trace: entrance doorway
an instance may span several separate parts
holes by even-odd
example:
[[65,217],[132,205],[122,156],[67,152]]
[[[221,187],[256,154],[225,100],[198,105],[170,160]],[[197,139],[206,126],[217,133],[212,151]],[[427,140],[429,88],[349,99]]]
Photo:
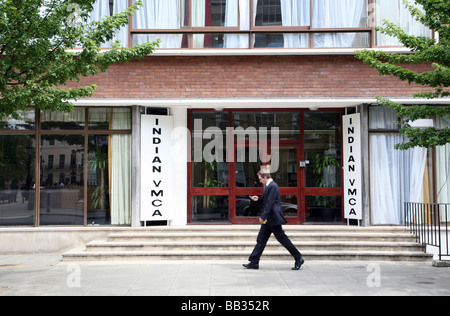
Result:
[[[244,110],[206,111],[191,110],[190,117],[193,155],[188,167],[189,173],[188,178],[189,192],[188,223],[208,223],[257,224],[261,211],[257,204],[249,199],[251,195],[261,195],[263,191],[262,185],[258,181],[257,172],[265,165],[271,164],[273,178],[280,188],[284,215],[289,224],[320,223],[342,223],[342,141],[341,126],[343,110],[322,111],[294,110],[261,112]],[[199,156],[198,151],[200,144],[203,156]],[[216,159],[205,157],[208,153]],[[226,134],[232,132],[232,137]]]

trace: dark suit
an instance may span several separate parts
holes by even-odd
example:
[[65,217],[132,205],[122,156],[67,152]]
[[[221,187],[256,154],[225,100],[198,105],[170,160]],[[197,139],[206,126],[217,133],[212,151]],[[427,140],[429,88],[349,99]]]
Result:
[[262,224],[257,239],[257,244],[249,258],[249,261],[253,264],[258,264],[261,256],[272,233],[273,233],[276,238],[289,252],[296,260],[301,259],[301,254],[288,238],[282,228],[282,225],[287,223],[283,215],[280,191],[278,186],[273,180],[265,189],[263,195],[258,201],[261,207],[262,211],[261,219],[267,220],[267,224]]

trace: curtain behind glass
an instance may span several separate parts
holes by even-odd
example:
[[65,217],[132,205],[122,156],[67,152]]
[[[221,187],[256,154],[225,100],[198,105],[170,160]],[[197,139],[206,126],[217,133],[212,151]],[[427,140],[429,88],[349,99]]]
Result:
[[[195,27],[205,27],[206,23],[206,1],[204,0],[193,0],[192,2],[192,6],[191,10],[192,14],[192,26]],[[193,47],[196,48],[204,48],[204,43],[205,35],[203,34],[195,34],[193,37]]]
[[[114,40],[120,40],[121,42],[121,46],[124,47],[128,47],[128,24],[120,29],[119,33],[115,36]],[[128,1],[126,0],[114,0],[113,13],[116,14],[123,12],[128,8]]]
[[[291,26],[310,26],[310,0],[281,0],[282,22],[282,26],[288,27]],[[309,47],[309,34],[284,34],[284,48],[305,48]]]
[[[395,133],[370,133],[370,192],[372,225],[399,225],[404,224],[404,217],[403,202],[420,202],[426,161],[427,157],[427,149],[417,147],[406,151],[401,151],[394,148],[395,144],[399,143],[404,141],[404,135]],[[392,110],[379,107],[370,108],[369,125],[371,128],[388,129],[392,127],[393,123]],[[386,111],[386,113],[379,113]]]
[[[111,16],[109,0],[97,0],[94,4],[94,10],[91,12],[89,22],[94,22],[94,21],[98,22],[105,18]],[[120,30],[115,36],[113,40],[105,43],[100,47],[105,48],[111,47],[112,43],[116,40],[121,40],[121,47],[127,47],[128,43],[128,25],[121,28]],[[116,14],[125,11],[128,7],[128,0],[113,0],[113,11],[112,13]]]
[[[110,191],[111,213],[111,225],[131,225],[131,152],[132,148],[131,135],[111,135],[111,150],[110,155],[111,163],[109,164],[110,168],[110,176],[111,186]],[[128,109],[114,109],[111,127],[111,129],[117,129],[122,130],[131,128],[131,122]]]
[[[357,28],[364,24],[365,24],[362,19],[367,5],[365,0],[313,0],[313,28]],[[356,33],[329,33],[325,34],[314,34],[314,47],[352,47],[355,39]]]
[[[439,203],[450,203],[450,144],[446,144],[445,146],[436,147],[436,167],[437,201]],[[450,127],[450,118],[446,117],[442,118],[437,118],[437,128]],[[445,214],[441,214],[442,218],[445,219]],[[450,214],[447,214],[447,218],[450,218]]]
[[[249,18],[250,12],[250,0],[226,0],[226,6],[225,27],[236,27],[239,25],[241,30],[250,30],[250,22]],[[249,39],[248,35],[232,34],[224,34],[224,48],[249,48]],[[257,3],[257,0],[253,1]]]
[[[413,18],[407,8],[403,3],[403,0],[376,0],[376,26],[383,26],[383,20],[387,20],[400,26],[408,35],[423,36],[430,38],[431,34],[430,29],[424,26]],[[376,32],[376,46],[402,46],[398,39],[381,33],[382,32]]]
[[[143,6],[134,14],[133,25],[135,29],[180,29],[184,24],[184,12],[185,4],[184,0],[143,0]],[[145,35],[135,35],[133,38],[133,44],[142,44],[148,42],[154,41],[159,38],[161,39],[160,48],[181,48],[183,35],[179,34],[147,34]]]

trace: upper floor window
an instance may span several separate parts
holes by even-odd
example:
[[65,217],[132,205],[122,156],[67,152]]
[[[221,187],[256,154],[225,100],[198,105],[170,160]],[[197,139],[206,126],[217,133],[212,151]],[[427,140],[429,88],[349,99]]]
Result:
[[[396,39],[375,31],[373,26],[380,25],[385,19],[398,24],[409,34],[431,37],[431,31],[413,19],[402,0],[142,0],[143,5],[131,19],[131,27],[124,27],[117,36],[125,46],[139,44],[160,38],[162,42],[159,48],[265,48],[269,47],[290,48],[332,48],[388,46],[401,46]],[[123,11],[133,0],[98,0],[91,16],[91,21],[98,20],[107,15]]]

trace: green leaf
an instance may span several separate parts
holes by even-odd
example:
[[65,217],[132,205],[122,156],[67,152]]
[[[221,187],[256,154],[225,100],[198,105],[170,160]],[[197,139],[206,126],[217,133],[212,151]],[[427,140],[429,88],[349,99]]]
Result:
[[[74,16],[79,17],[79,22],[86,22],[96,0],[1,0],[0,5],[0,103],[0,117],[8,116],[30,107],[55,111],[72,111],[73,105],[70,101],[92,96],[95,91],[96,85],[67,89],[63,86],[72,81],[79,82],[82,77],[92,76],[105,71],[112,65],[148,56],[158,46],[158,42],[144,44],[128,49],[120,49],[120,44],[115,43],[110,51],[102,53],[99,47],[104,43],[110,41],[129,20],[128,18],[142,5],[142,1],[134,1],[133,5],[123,12],[93,23],[74,23]],[[72,49],[76,47],[80,50],[76,54]]]
[[[429,28],[439,32],[439,40],[407,35],[400,27],[388,21],[384,21],[384,26],[376,29],[383,33],[398,38],[403,45],[411,50],[411,54],[397,54],[365,50],[356,52],[355,57],[379,72],[380,76],[394,76],[409,83],[415,83],[430,88],[430,92],[415,93],[412,97],[433,99],[450,97],[450,73],[450,0],[415,0],[416,3],[422,5],[425,12],[421,11],[409,1],[405,1],[413,17]],[[409,122],[418,119],[440,117],[450,117],[450,105],[442,106],[416,105],[401,105],[382,97],[375,97],[381,105],[394,109],[402,120],[403,126],[400,131],[410,140],[396,146],[399,149],[406,149],[418,146],[423,147],[432,147],[444,145],[450,142],[450,128],[445,128],[438,130],[434,128],[424,129],[411,128]],[[431,65],[433,70],[420,73],[410,70],[407,65],[426,62]]]

